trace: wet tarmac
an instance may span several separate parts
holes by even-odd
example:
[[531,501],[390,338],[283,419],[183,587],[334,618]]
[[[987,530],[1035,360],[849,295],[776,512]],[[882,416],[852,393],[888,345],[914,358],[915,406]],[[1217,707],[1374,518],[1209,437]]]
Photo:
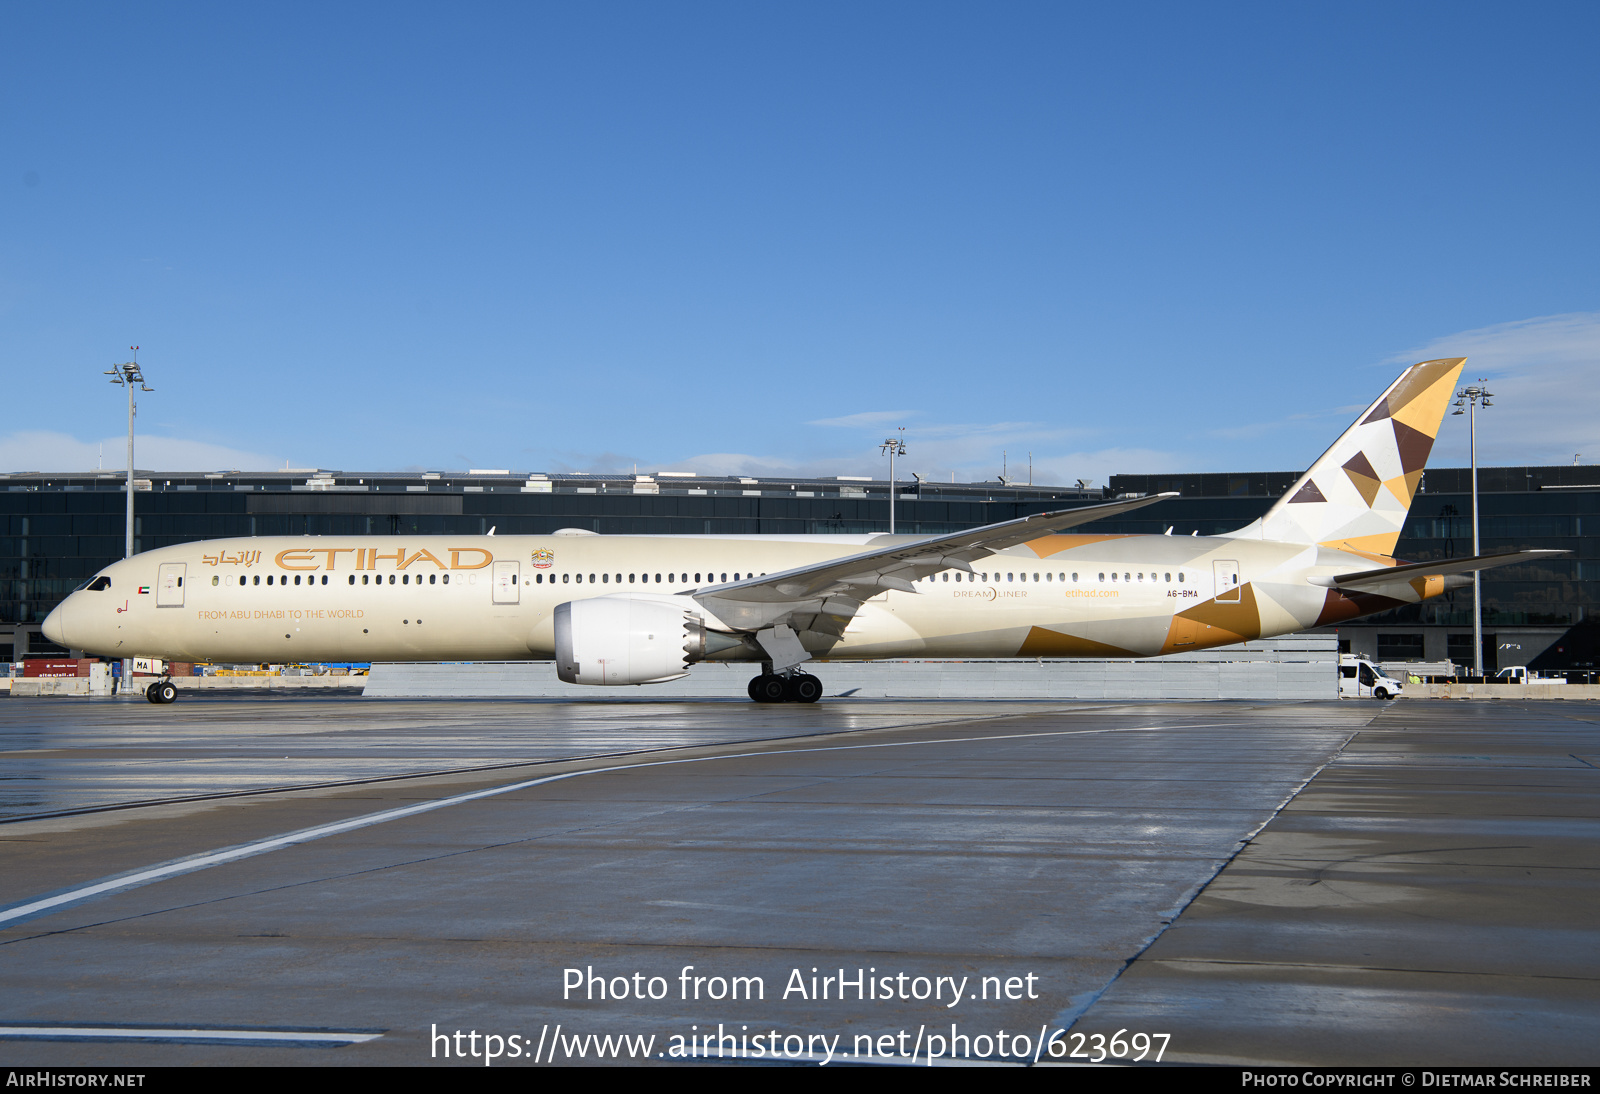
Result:
[[1149,1060],[1310,1063],[1586,1063],[1597,1040],[1595,849],[1600,729],[1580,706],[1552,703],[830,703],[769,709],[738,703],[564,704],[188,698],[168,709],[61,699],[0,701],[4,809],[18,814],[100,809],[0,824],[0,1039],[12,1064],[456,1064],[510,1066],[718,1059],[902,1063],[976,1056],[1045,1064],[1117,1030]]

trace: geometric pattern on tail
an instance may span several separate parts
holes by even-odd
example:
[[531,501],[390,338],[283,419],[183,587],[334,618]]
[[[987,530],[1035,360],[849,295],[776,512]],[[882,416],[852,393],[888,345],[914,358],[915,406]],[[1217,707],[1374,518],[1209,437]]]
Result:
[[1419,363],[1407,369],[1307,471],[1264,517],[1235,536],[1322,546],[1380,556],[1390,555],[1402,529],[1466,358],[1447,358]]

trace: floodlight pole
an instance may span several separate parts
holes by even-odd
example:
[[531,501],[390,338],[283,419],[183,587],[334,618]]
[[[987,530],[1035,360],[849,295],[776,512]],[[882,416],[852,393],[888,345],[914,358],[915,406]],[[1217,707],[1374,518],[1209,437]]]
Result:
[[904,456],[906,452],[903,435],[905,427],[899,427],[899,436],[892,436],[886,439],[880,446],[880,451],[888,454],[890,463],[889,480],[889,525],[888,534],[895,535],[895,483],[894,460],[897,455]]
[[[1465,413],[1469,416],[1471,478],[1472,552],[1475,557],[1481,553],[1479,527],[1478,485],[1476,451],[1476,430],[1475,417],[1480,401],[1485,408],[1493,405],[1490,401],[1493,395],[1480,385],[1484,382],[1481,378],[1479,384],[1466,387],[1457,392],[1454,415]],[[1473,570],[1473,624],[1474,676],[1483,678],[1481,583],[1481,571]]]
[[[111,377],[111,383],[125,386],[127,390],[127,471],[125,517],[125,558],[131,558],[134,552],[134,474],[134,421],[136,410],[133,390],[136,382],[144,393],[153,391],[146,383],[136,359],[138,347],[134,345],[134,361],[117,365],[103,373]],[[131,687],[132,659],[123,659],[123,688]]]

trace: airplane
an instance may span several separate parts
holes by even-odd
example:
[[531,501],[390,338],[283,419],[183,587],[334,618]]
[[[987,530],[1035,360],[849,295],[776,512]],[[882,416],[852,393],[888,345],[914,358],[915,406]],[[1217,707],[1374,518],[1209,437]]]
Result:
[[[702,660],[759,663],[747,693],[759,702],[816,702],[823,682],[802,667],[813,661],[901,658],[1149,657],[1298,632],[1417,602],[1466,583],[1465,573],[1565,551],[1530,550],[1409,564],[1391,556],[1466,358],[1419,362],[1404,371],[1265,515],[1236,531],[1216,536],[1069,534],[1073,527],[1140,509],[1177,495],[1167,493],[1039,514],[945,535],[603,535],[571,529],[544,536],[267,537],[197,542],[150,551],[109,565],[67,597],[42,624],[50,641],[95,655],[205,662],[554,660],[560,680],[577,685],[643,685],[679,679]],[[151,702],[172,702],[177,690],[164,678],[146,689]]]

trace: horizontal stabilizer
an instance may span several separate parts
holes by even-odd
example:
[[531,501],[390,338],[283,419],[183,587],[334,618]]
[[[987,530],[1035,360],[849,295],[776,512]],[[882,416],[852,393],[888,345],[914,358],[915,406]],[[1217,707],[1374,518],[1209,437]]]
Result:
[[1538,549],[1495,553],[1438,561],[1407,564],[1321,578],[1312,578],[1313,583],[1327,587],[1340,589],[1382,585],[1415,577],[1438,576],[1470,572],[1548,557],[1571,554],[1568,550]]

